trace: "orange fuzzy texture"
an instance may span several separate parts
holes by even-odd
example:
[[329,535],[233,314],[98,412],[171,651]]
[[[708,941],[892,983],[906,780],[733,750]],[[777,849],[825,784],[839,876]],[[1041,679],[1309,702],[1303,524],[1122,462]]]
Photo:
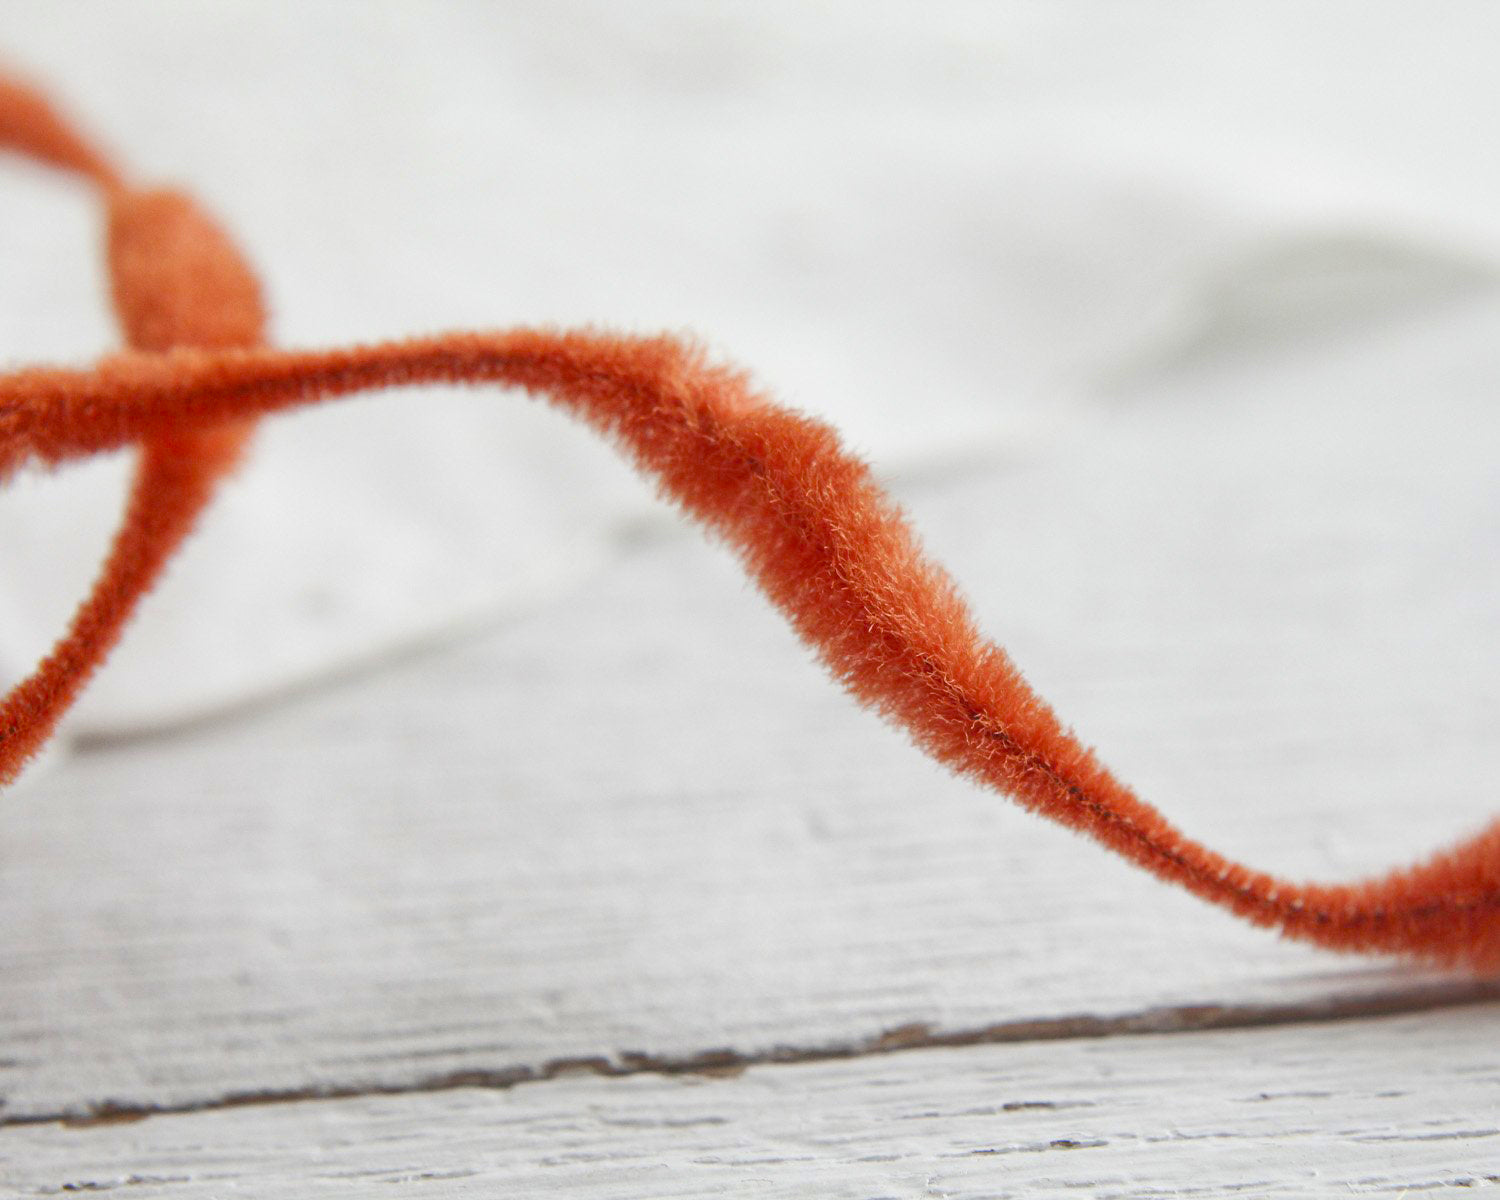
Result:
[[[164,351],[177,346],[252,346],[262,341],[265,316],[255,275],[223,232],[187,197],[171,191],[137,191],[32,88],[0,76],[0,146],[87,177],[101,190],[109,214],[106,247],[113,305],[129,344],[140,351]],[[183,426],[140,439],[140,455],[123,519],[91,592],[78,607],[67,632],[44,661],[0,702],[0,783],[9,781],[41,746],[120,637],[140,598],[152,587],[213,496],[215,484],[237,460],[251,427],[238,422],[219,427]]]
[[[981,636],[949,576],[925,557],[898,511],[828,426],[774,405],[751,390],[742,374],[712,365],[680,340],[532,330],[457,334],[327,352],[285,352],[250,346],[259,324],[205,312],[191,318],[225,334],[197,339],[200,348],[170,348],[195,339],[167,335],[87,371],[31,369],[0,378],[0,476],[29,461],[51,464],[135,444],[156,448],[164,464],[198,481],[163,507],[169,517],[192,511],[231,453],[237,422],[372,389],[430,383],[506,385],[541,395],[593,426],[633,458],[671,500],[738,551],[747,571],[849,692],[896,724],[937,760],[1092,838],[1164,879],[1290,937],[1341,950],[1381,952],[1489,971],[1500,969],[1500,823],[1425,863],[1370,881],[1340,885],[1290,884],[1233,862],[1187,837],[1105,770],[1029,687],[1004,651]],[[194,263],[218,262],[196,294],[207,309],[249,304],[215,237],[182,236]],[[0,779],[12,779],[40,742],[30,713],[12,694],[0,723]],[[150,271],[115,274],[116,301],[142,331],[174,305],[133,296]],[[43,692],[61,693],[102,658],[106,645],[85,659],[52,657],[34,676]],[[139,576],[107,569],[100,586],[105,602],[127,610],[140,593]],[[156,551],[155,529],[175,547],[179,522],[142,520],[144,546]],[[153,279],[154,295],[171,291],[188,273],[171,271]]]

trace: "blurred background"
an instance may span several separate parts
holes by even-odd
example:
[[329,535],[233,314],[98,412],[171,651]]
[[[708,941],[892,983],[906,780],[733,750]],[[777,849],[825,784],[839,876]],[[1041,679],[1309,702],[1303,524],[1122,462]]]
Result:
[[[1486,4],[872,3],[101,3],[12,0],[0,9],[0,53],[9,67],[40,82],[139,178],[183,184],[221,218],[263,273],[277,342],[306,348],[441,330],[545,323],[691,332],[787,403],[834,421],[898,492],[997,634],[1082,728],[1111,744],[1111,711],[1160,711],[1160,699],[1097,682],[1146,674],[1179,697],[1184,753],[1213,743],[1216,684],[1228,670],[1255,673],[1290,762],[1333,713],[1349,713],[1347,754],[1369,753],[1359,707],[1404,704],[1434,752],[1482,745],[1493,726],[1500,300],[1500,163],[1495,152],[1500,14]],[[362,400],[273,423],[67,728],[69,737],[104,738],[169,727],[546,607],[649,539],[676,536],[676,520],[591,437],[519,396],[427,392]],[[86,363],[119,345],[105,303],[95,202],[71,181],[9,159],[0,163],[0,362]],[[0,668],[13,680],[49,645],[91,575],[115,519],[128,463],[118,460],[22,481],[0,497]],[[942,488],[968,480],[967,534],[942,513]]]

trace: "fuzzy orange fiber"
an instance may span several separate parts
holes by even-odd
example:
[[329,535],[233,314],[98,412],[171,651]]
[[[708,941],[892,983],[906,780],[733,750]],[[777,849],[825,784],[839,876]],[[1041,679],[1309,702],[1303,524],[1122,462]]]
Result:
[[140,465],[123,524],[96,585],[55,650],[0,704],[0,783],[13,780],[112,646],[132,610],[210,499],[215,483],[236,460],[251,421],[264,415],[377,388],[432,383],[505,385],[541,395],[593,426],[658,481],[662,493],[738,551],[747,571],[853,696],[907,731],[935,759],[1098,841],[1158,876],[1257,923],[1332,949],[1386,953],[1488,971],[1500,969],[1500,821],[1430,861],[1368,881],[1336,885],[1293,884],[1240,865],[1188,838],[1109,773],[1033,692],[1003,649],[982,637],[950,578],[924,555],[899,512],[828,426],[770,403],[738,372],[711,364],[681,340],[539,330],[457,334],[322,352],[280,352],[262,346],[263,314],[254,275],[212,222],[179,193],[135,190],[29,88],[0,81],[0,143],[91,179],[109,208],[109,259],[114,301],[131,349],[88,370],[31,369],[0,377],[0,478],[27,462],[54,464],[120,447],[139,446]]

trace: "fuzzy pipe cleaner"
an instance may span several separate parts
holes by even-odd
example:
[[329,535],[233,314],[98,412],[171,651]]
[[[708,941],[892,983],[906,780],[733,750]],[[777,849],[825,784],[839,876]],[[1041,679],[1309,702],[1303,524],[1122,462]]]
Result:
[[538,330],[456,334],[324,352],[276,351],[259,345],[262,320],[254,280],[222,235],[180,195],[133,192],[31,92],[10,84],[0,89],[0,141],[96,180],[111,206],[111,269],[115,300],[133,348],[88,370],[31,369],[0,377],[0,478],[27,462],[51,464],[132,445],[142,446],[142,463],[124,525],[93,593],[58,648],[0,706],[0,782],[13,779],[107,652],[127,615],[181,539],[238,450],[248,421],[265,415],[371,389],[421,384],[499,384],[541,395],[596,428],[656,480],[663,494],[737,551],[747,571],[839,681],[945,765],[1009,795],[1027,808],[1085,833],[1159,877],[1285,935],[1338,950],[1380,952],[1488,971],[1500,969],[1500,821],[1424,863],[1352,885],[1298,885],[1249,869],[1185,836],[1108,772],[1028,686],[1004,650],[981,636],[949,576],[925,557],[899,512],[828,426],[775,405],[753,391],[741,373],[713,364],[681,340]]
[[[228,347],[257,345],[263,340],[265,317],[257,277],[226,236],[191,199],[174,191],[131,188],[105,157],[59,117],[44,97],[20,82],[0,76],[0,146],[86,177],[101,193],[107,212],[106,256],[114,311],[131,348],[156,353],[178,346]],[[183,425],[140,439],[138,460],[123,517],[92,590],[77,609],[65,635],[31,675],[14,687],[0,704],[0,785],[13,779],[23,763],[42,746],[120,636],[141,597],[150,590],[211,499],[217,482],[235,464],[251,430],[247,423],[231,422],[216,427]]]

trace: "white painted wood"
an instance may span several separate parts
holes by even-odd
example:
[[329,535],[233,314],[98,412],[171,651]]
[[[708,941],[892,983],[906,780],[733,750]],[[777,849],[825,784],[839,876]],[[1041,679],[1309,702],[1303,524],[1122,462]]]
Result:
[[[345,5],[277,26],[256,12],[172,6],[172,26],[98,6],[31,5],[4,40],[145,172],[190,180],[265,265],[282,337],[301,343],[534,316],[695,327],[892,462],[1028,415],[1041,432],[897,479],[919,525],[1031,676],[1126,778],[1210,842],[1288,873],[1343,877],[1409,858],[1490,817],[1495,804],[1500,313],[1494,301],[1493,200],[1465,122],[1418,119],[1406,67],[1441,63],[1430,112],[1483,110],[1493,64],[1423,37],[1388,47],[1402,71],[1371,71],[1339,28],[1288,41],[1258,14],[1241,29],[1170,12],[1127,77],[1108,25],[1062,17],[1039,55],[983,17],[956,41],[944,15],[859,54],[835,15],[809,40],[803,14],[588,18],[591,42],[551,4],[496,19],[378,11],[362,40]],[[1485,986],[1279,945],[942,775],[832,691],[722,557],[650,531],[598,585],[467,643],[155,741],[103,741],[6,793],[0,813],[0,1194],[122,1187],[135,1197],[438,1195],[1407,1195],[1496,1182],[1495,1008],[1316,1026],[870,1054],[886,1045],[1356,1013],[1494,994]],[[11,357],[86,357],[113,340],[84,256],[88,212],[76,192],[50,181],[2,223]],[[730,1079],[567,1076],[567,1059],[619,1071],[672,1062],[796,1059],[849,1051],[862,1058],[756,1066]],[[1150,79],[1131,106],[1104,95],[1097,129],[1069,106],[1088,54],[1105,89]],[[244,609],[249,564],[208,526],[197,547]],[[668,43],[724,53],[726,94],[669,67]],[[1196,77],[1254,82],[1240,55],[1253,42],[1276,85],[1221,87],[1202,109],[1181,102]],[[746,173],[747,115],[776,104],[806,138],[768,137]],[[382,408],[393,431],[454,417],[432,394]],[[277,434],[327,479],[359,478],[363,464],[334,464],[288,424]],[[57,1115],[197,1108],[136,1123],[46,1124]],[[924,62],[936,108],[918,109],[891,81]],[[112,729],[159,713],[119,683]],[[312,588],[296,625],[317,647],[328,596]],[[635,73],[658,89],[643,121],[620,85]],[[492,503],[494,531],[515,552],[518,511]],[[788,82],[799,76],[833,101],[831,125]],[[346,596],[388,604],[382,580],[344,580]],[[1255,136],[1268,109],[1307,143]],[[1053,422],[1038,412],[1050,385],[1076,402]],[[205,665],[186,656],[167,670],[204,691]],[[1342,117],[1306,120],[1313,98],[1338,94]],[[556,486],[580,510],[587,490],[571,466]],[[226,69],[229,42],[274,73]],[[506,1092],[450,1085],[543,1076]],[[385,479],[394,524],[414,498]],[[291,650],[247,617],[245,641]],[[338,129],[362,139],[356,153],[327,154]],[[400,1092],[294,1104],[291,1095]]]
[[[463,1072],[526,1073],[562,1058],[677,1057],[854,1048],[913,1024],[940,1031],[1199,1006],[1321,1007],[1359,997],[1408,997],[1429,975],[1285,945],[1149,880],[1095,849],[941,773],[831,688],[723,555],[676,536],[645,542],[587,591],[490,634],[338,686],[152,741],[101,745],[10,792],[0,810],[0,1087],[8,1118],[206,1103],[230,1094],[411,1086]],[[1077,416],[1066,436],[897,481],[917,523],[1039,686],[1129,780],[1209,841],[1291,874],[1345,877],[1407,859],[1490,817],[1500,770],[1495,500],[1497,341],[1479,338],[1500,316],[1479,305],[1391,333],[1386,350],[1354,342],[1217,376],[1183,366],[1143,396],[1126,387]],[[1443,406],[1413,407],[1410,361],[1453,358]],[[1329,387],[1355,369],[1359,394]]]
[[905,1198],[1252,1196],[1256,1197],[1419,1196],[1471,1188],[1486,1196],[1500,1183],[1500,1007],[1493,1004],[1419,1016],[1259,1030],[915,1051],[838,1062],[756,1067],[734,1078],[581,1075],[505,1090],[462,1089],[437,1093],[256,1106],[85,1127],[21,1126],[0,1131],[0,1187],[7,1196],[54,1195],[62,1188],[116,1190],[134,1200],[518,1196],[563,1195],[615,1200],[705,1196]]

